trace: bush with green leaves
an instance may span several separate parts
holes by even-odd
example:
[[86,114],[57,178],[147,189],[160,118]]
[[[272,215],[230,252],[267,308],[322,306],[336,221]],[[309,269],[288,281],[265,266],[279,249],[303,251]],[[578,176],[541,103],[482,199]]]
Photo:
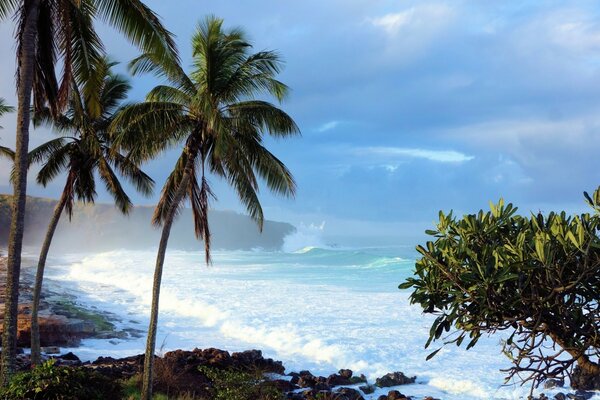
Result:
[[264,380],[260,373],[255,374],[229,369],[219,369],[202,366],[198,368],[212,383],[212,387],[213,391],[211,399],[216,400],[280,400],[284,399],[283,393],[278,389]]
[[[437,229],[426,232],[435,238],[417,249],[421,256],[416,263],[415,275],[400,285],[400,289],[412,289],[410,301],[422,306],[425,312],[437,315],[432,325],[426,347],[435,341],[459,346],[465,341],[467,349],[473,347],[483,334],[505,331],[503,350],[513,364],[507,371],[507,381],[514,377],[524,382],[532,381],[534,387],[547,378],[561,378],[575,370],[579,376],[600,377],[600,240],[598,233],[600,226],[600,189],[591,196],[585,193],[586,200],[592,212],[569,216],[565,212],[520,216],[513,204],[491,204],[491,210],[458,218],[440,211]],[[433,357],[441,348],[430,354],[428,358]]]
[[94,371],[83,368],[76,368],[56,366],[52,359],[29,371],[16,374],[11,380],[8,386],[0,389],[0,399],[7,400],[92,400],[115,399],[121,398],[121,385]]

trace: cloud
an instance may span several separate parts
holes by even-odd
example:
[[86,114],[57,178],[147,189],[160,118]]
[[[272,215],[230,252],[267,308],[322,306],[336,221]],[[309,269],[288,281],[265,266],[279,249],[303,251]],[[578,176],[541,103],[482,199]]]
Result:
[[380,17],[370,18],[367,20],[374,26],[383,29],[388,35],[393,36],[403,33],[419,33],[432,30],[445,25],[454,12],[446,5],[432,3],[434,4],[420,4],[398,12],[386,14]]
[[367,147],[354,149],[355,154],[362,155],[370,155],[378,157],[393,158],[417,158],[435,162],[446,163],[462,163],[474,159],[474,156],[467,155],[463,153],[452,150],[434,150],[418,148],[411,148],[393,147],[379,146],[377,147]]
[[320,133],[328,131],[334,129],[340,125],[341,123],[341,121],[336,120],[332,120],[321,125],[317,130],[317,132],[321,132]]

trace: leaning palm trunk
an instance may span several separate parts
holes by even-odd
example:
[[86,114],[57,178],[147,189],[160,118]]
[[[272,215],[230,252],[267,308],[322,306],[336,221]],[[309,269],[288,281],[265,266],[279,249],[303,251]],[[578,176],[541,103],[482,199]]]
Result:
[[171,228],[178,210],[179,204],[185,195],[192,170],[194,166],[194,157],[189,157],[183,174],[177,190],[175,194],[164,222],[157,256],[153,281],[151,312],[144,362],[143,380],[141,400],[152,400],[153,378],[153,371],[154,355],[156,342],[160,291],[164,261]]
[[39,365],[41,356],[38,314],[39,309],[42,285],[46,260],[53,237],[63,211],[70,196],[70,188],[72,184],[71,179],[69,178],[59,201],[55,206],[53,215],[50,221],[46,235],[40,253],[36,274],[33,295],[33,299],[31,319],[31,361],[32,365]]
[[16,140],[14,189],[13,196],[12,216],[8,244],[8,258],[4,323],[3,327],[0,383],[5,386],[14,372],[15,368],[17,337],[17,321],[22,242],[23,238],[27,180],[30,110],[34,71],[36,42],[40,0],[33,0],[28,4],[29,8],[24,25],[22,43],[18,57],[19,68],[18,85],[18,106]]

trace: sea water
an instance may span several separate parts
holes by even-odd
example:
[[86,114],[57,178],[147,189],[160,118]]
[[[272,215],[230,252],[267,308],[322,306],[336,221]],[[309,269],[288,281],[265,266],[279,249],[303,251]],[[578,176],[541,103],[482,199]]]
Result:
[[[283,361],[288,371],[305,369],[326,376],[342,368],[352,369],[357,375],[363,373],[372,381],[388,372],[401,371],[410,376],[417,376],[417,383],[399,388],[402,393],[418,398],[428,395],[444,399],[525,399],[530,389],[512,381],[505,386],[501,369],[511,365],[501,352],[501,336],[485,337],[470,351],[448,345],[429,361],[425,358],[437,345],[424,349],[432,319],[409,301],[410,291],[400,291],[397,286],[413,273],[415,255],[409,247],[348,249],[334,248],[305,248],[294,251],[267,252],[261,251],[214,251],[212,265],[205,266],[203,252],[168,251],[165,263],[162,284],[157,345],[159,351],[214,347],[235,351],[260,348],[265,356]],[[80,303],[118,316],[118,329],[137,329],[144,332],[138,339],[85,340],[80,348],[71,349],[83,359],[93,359],[99,355],[120,357],[142,353],[150,309],[155,253],[153,249],[146,251],[122,250],[92,254],[72,254],[50,260],[47,270],[47,285],[76,294]],[[382,389],[368,398],[374,398],[387,391]]]

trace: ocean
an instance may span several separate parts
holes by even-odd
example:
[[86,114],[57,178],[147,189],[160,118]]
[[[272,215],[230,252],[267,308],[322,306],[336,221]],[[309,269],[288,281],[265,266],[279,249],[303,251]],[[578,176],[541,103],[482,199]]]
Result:
[[[213,265],[205,266],[202,252],[168,251],[163,276],[157,346],[163,352],[179,348],[186,349],[215,347],[235,351],[260,348],[265,356],[283,361],[288,372],[308,369],[315,374],[328,375],[342,368],[352,369],[357,374],[363,373],[372,380],[388,372],[401,371],[410,376],[417,376],[417,383],[399,388],[402,393],[418,398],[427,395],[447,400],[470,399],[526,399],[530,388],[511,381],[504,386],[504,376],[500,369],[510,367],[509,362],[501,352],[501,336],[484,337],[472,350],[448,346],[427,362],[426,357],[437,345],[424,349],[432,319],[418,307],[409,305],[409,292],[396,288],[412,273],[416,253],[409,247],[379,248],[306,248],[276,252],[252,251],[213,251]],[[119,328],[140,329],[145,334],[136,339],[84,340],[80,348],[70,349],[84,359],[94,359],[99,355],[119,357],[143,353],[151,299],[150,295],[156,252],[152,249],[146,251],[118,250],[92,254],[68,254],[49,260],[46,284],[75,295],[81,304],[117,315]],[[374,399],[385,391],[381,390],[365,398]]]

